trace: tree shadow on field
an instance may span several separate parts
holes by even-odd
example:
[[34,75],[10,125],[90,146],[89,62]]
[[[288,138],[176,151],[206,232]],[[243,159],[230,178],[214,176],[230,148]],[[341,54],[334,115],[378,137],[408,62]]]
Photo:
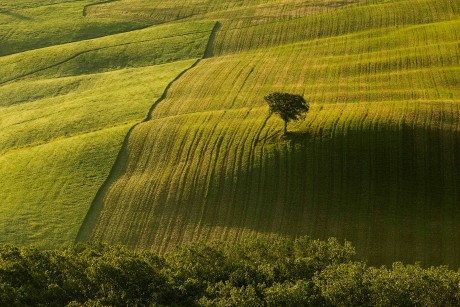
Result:
[[[262,149],[237,164],[242,166],[236,172],[233,168],[216,171],[210,185],[200,191],[195,190],[189,199],[178,207],[185,208],[182,216],[192,225],[200,224],[221,229],[293,236],[304,235],[325,239],[332,236],[353,241],[361,256],[376,265],[389,264],[395,261],[413,262],[419,260],[431,265],[447,264],[460,267],[458,257],[460,233],[456,227],[460,214],[459,202],[460,198],[460,132],[404,125],[402,127],[384,126],[377,130],[369,129],[351,130],[344,134],[336,134],[331,137],[330,131],[293,131],[284,136],[277,130],[262,140]],[[192,206],[199,208],[201,215],[190,214]],[[233,155],[227,151],[220,154]]]
[[276,132],[270,135],[269,135],[263,139],[259,140],[259,142],[262,142],[266,144],[276,144],[283,143],[287,142],[294,145],[306,145],[314,136],[315,135],[311,132],[307,131],[290,131],[285,135],[281,134],[283,133]]
[[1,14],[18,19],[23,20],[32,20],[32,18],[16,13],[15,12],[7,11],[0,10],[0,14]]
[[313,136],[314,135],[310,132],[306,131],[294,131],[292,132],[287,132],[287,134],[283,136],[283,140],[284,139],[288,141],[292,144],[297,144],[302,145],[307,143]]

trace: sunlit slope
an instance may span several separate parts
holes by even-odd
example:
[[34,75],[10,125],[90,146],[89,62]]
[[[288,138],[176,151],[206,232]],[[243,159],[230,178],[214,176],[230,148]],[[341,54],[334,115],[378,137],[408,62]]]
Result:
[[195,22],[146,28],[141,30],[113,35],[101,38],[67,44],[29,51],[0,58],[0,63],[3,73],[0,77],[0,85],[26,78],[49,78],[109,71],[127,67],[138,67],[162,64],[185,59],[200,57],[207,43],[209,28],[214,23],[206,22]]
[[[374,14],[372,24],[364,23],[352,31],[335,33],[326,26],[341,23],[342,14],[325,14],[315,27],[304,27],[306,41],[250,51],[203,60],[173,84],[166,98],[151,113],[150,120],[135,127],[123,149],[108,181],[94,202],[78,236],[79,240],[103,240],[163,251],[176,245],[200,239],[240,240],[244,237],[265,234],[311,235],[315,237],[335,236],[352,240],[361,253],[377,264],[399,260],[421,260],[431,264],[446,263],[459,266],[460,234],[457,225],[460,215],[460,151],[459,118],[460,89],[458,1],[413,1],[414,6],[423,2],[435,12],[440,12],[438,19],[406,24],[397,20],[389,27],[386,17],[405,1],[388,1]],[[301,93],[313,104],[312,110],[304,121],[290,126],[292,133],[287,140],[280,138],[283,123],[275,116],[270,116],[263,100],[264,95],[274,90]],[[330,35],[312,35],[322,31],[329,31]],[[380,19],[384,24],[382,28],[377,27]]]
[[[359,0],[323,0],[319,1],[311,0],[286,0],[282,1],[262,0],[243,0],[239,1],[229,0],[214,1],[210,0],[174,0],[170,1],[158,0],[147,1],[141,0],[122,0],[104,4],[92,6],[87,10],[87,15],[94,17],[114,18],[122,20],[136,21],[145,23],[158,24],[187,19],[200,20],[206,19],[224,22],[231,21],[246,22],[254,25],[270,21],[291,19],[323,11],[330,11],[342,6],[364,2]],[[237,23],[232,23],[233,28]],[[381,2],[378,0],[374,2]]]
[[[11,70],[5,69],[4,81],[0,88],[0,175],[2,182],[0,193],[2,203],[0,207],[0,241],[52,247],[73,241],[90,204],[98,189],[107,177],[129,129],[147,116],[149,109],[163,93],[168,84],[189,67],[204,53],[214,23],[190,23],[186,26],[151,28],[123,34],[60,46],[35,50],[0,58],[5,68],[12,66]],[[177,43],[177,37],[181,37],[181,42]]]
[[[264,19],[255,24],[252,19],[235,17],[223,22],[222,29],[216,37],[214,48],[214,54],[225,54],[245,51],[251,49],[268,47],[307,40],[351,34],[355,34],[358,32],[374,30],[382,32],[403,27],[407,27],[457,19],[460,4],[456,1],[448,0],[393,0],[391,1],[367,1],[343,2],[340,9],[320,11],[318,12],[305,10],[303,11],[296,7],[296,15],[282,19],[273,17]],[[331,8],[331,2],[325,1],[314,2],[318,8]],[[384,40],[380,37],[379,42],[385,44],[392,44],[392,38],[387,36]],[[458,32],[458,28],[450,31]],[[272,14],[276,17],[276,10]],[[424,44],[428,43],[422,40]]]
[[2,185],[0,192],[2,199],[0,223],[1,242],[6,243],[33,244],[45,247],[53,247],[71,242],[87,210],[89,203],[88,199],[94,196],[98,186],[102,183],[109,172],[115,157],[128,130],[135,123],[130,123],[116,127],[59,140],[25,149],[16,150],[0,155],[0,171]]
[[2,0],[0,4],[0,56],[74,41],[98,37],[145,27],[144,23],[128,21],[122,21],[111,18],[95,18],[88,16],[83,16],[84,7],[89,4],[101,2],[97,0],[75,0],[71,1],[65,0]]
[[216,36],[213,48],[214,55],[242,52],[252,49],[268,47],[318,38],[350,34],[363,31],[412,26],[457,19],[460,4],[456,1],[448,0],[393,0],[389,1],[381,0],[324,0],[320,1],[302,0],[286,0],[281,2],[268,0],[254,0],[234,1],[230,0],[214,1],[189,0],[183,1],[163,1],[123,0],[91,7],[88,11],[89,16],[136,20],[149,23],[164,23],[176,20],[219,20],[220,30]]
[[[118,122],[142,119],[155,99],[144,96],[156,74],[147,70],[117,70],[123,68],[132,68],[173,62],[181,60],[199,58],[204,52],[212,24],[200,22],[175,27],[167,26],[156,27],[123,34],[60,46],[46,48],[0,58],[0,64],[4,69],[5,74],[0,77],[4,82],[0,89],[0,121],[2,125],[0,132],[0,153],[10,148],[23,146],[85,131],[100,129]],[[121,105],[128,105],[136,110],[127,112]],[[117,73],[100,74],[101,71],[117,71]],[[116,83],[119,78],[124,79],[123,84]],[[171,77],[166,69],[159,71],[168,73],[167,80]],[[73,111],[63,117],[68,110]]]

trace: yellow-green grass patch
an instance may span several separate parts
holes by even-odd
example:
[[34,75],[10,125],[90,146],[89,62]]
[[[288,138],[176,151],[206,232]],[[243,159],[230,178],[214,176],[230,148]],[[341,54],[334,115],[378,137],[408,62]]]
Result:
[[147,26],[141,22],[123,21],[106,18],[103,19],[83,16],[83,10],[86,5],[97,2],[99,0],[70,1],[58,0],[60,1],[38,0],[3,0],[0,6],[0,56],[60,44],[87,39],[104,36],[136,29]]
[[[195,62],[195,59],[179,62],[149,67],[120,70],[113,72],[76,77],[25,82],[24,87],[45,87],[43,95],[55,96],[2,108],[0,123],[2,127],[0,134],[3,154],[0,154],[0,176],[2,183],[0,189],[1,205],[0,235],[2,242],[13,242],[17,244],[33,244],[44,247],[55,247],[73,241],[90,205],[97,191],[108,175],[122,144],[124,138],[131,126],[145,118],[150,107],[161,95],[169,82]],[[57,92],[46,92],[50,83]],[[59,88],[65,88],[64,95],[59,95]]]
[[343,6],[360,2],[357,0],[324,0],[320,1],[312,0],[285,0],[281,1],[261,0],[251,0],[235,1],[231,0],[213,1],[189,0],[182,1],[178,0],[169,1],[155,0],[151,1],[133,0],[123,0],[95,6],[88,9],[88,15],[96,17],[104,17],[139,21],[147,23],[158,24],[180,20],[188,19],[201,20],[246,20],[254,24],[265,22],[272,20],[289,19],[317,12],[334,9]]
[[109,71],[129,67],[138,67],[156,65],[188,59],[200,58],[204,52],[214,22],[192,22],[172,26],[172,25],[159,26],[111,36],[29,51],[0,58],[0,63],[3,72],[0,76],[0,85],[26,78],[50,78]]
[[0,208],[0,243],[30,244],[47,248],[52,248],[73,242],[81,223],[85,216],[92,199],[108,174],[128,130],[135,122],[59,140],[28,148],[14,150],[0,156],[0,171],[1,181],[0,196],[2,200]]
[[193,64],[197,60],[187,60],[168,64],[139,68],[125,69],[104,73],[72,77],[18,82],[10,86],[0,87],[0,96],[6,95],[6,101],[25,100],[37,95],[42,96],[36,100],[14,104],[10,106],[0,107],[0,152],[4,152],[13,148],[28,146],[47,142],[57,138],[66,137],[97,130],[127,122],[138,121],[146,117],[150,107],[161,94],[166,85],[178,74]]

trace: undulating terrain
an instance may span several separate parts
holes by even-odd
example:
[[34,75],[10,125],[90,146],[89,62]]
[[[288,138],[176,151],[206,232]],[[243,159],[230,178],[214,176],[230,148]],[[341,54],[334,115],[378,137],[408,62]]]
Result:
[[[352,241],[360,254],[376,264],[404,261],[460,266],[460,119],[460,0],[309,0],[185,0],[122,0],[98,4],[94,1],[7,1],[0,5],[0,241],[53,247],[74,241],[105,241],[163,252],[175,246],[198,240],[224,239],[231,242],[254,236],[305,235],[321,238],[333,236]],[[290,136],[282,138],[283,122],[269,112],[263,96],[275,90],[302,94],[312,106],[304,120],[289,124]]]
[[[74,241],[79,228],[97,191],[108,175],[128,131],[135,124],[143,120],[154,103],[162,94],[166,86],[183,71],[190,67],[204,53],[214,22],[189,22],[182,25],[150,27],[126,33],[79,41],[22,52],[0,57],[1,74],[0,79],[0,200],[0,241],[51,247]],[[30,5],[35,7],[24,10],[16,10],[6,16],[24,14],[35,20],[43,10],[49,11],[49,18],[57,19],[55,36],[63,29],[70,33],[75,24],[59,24],[62,7],[47,5],[47,1],[30,1]],[[106,27],[116,29],[126,24],[115,19],[87,20],[81,16],[85,2],[79,1],[68,2],[56,1],[64,7],[72,7],[76,17],[82,19],[80,27],[87,30],[86,37],[91,37],[101,24],[112,25]],[[18,29],[10,37],[28,42],[29,37],[22,33],[18,24]],[[44,42],[49,34],[37,26],[37,34]],[[11,23],[24,21],[12,19],[4,22],[11,28]],[[53,42],[61,38],[52,36]],[[8,35],[3,39],[8,43]]]

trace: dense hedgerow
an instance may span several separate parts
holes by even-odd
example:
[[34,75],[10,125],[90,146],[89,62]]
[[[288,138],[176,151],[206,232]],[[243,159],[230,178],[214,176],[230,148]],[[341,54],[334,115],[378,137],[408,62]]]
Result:
[[151,252],[130,250],[124,247],[104,244],[79,244],[58,250],[40,250],[33,247],[0,246],[0,305],[5,306],[177,306],[458,306],[460,302],[460,273],[444,267],[423,268],[419,265],[405,265],[397,262],[391,267],[371,268],[364,262],[354,261],[355,251],[349,242],[341,244],[334,238],[324,241],[302,237],[296,239],[254,240],[235,245],[220,243],[191,245],[161,256]]

